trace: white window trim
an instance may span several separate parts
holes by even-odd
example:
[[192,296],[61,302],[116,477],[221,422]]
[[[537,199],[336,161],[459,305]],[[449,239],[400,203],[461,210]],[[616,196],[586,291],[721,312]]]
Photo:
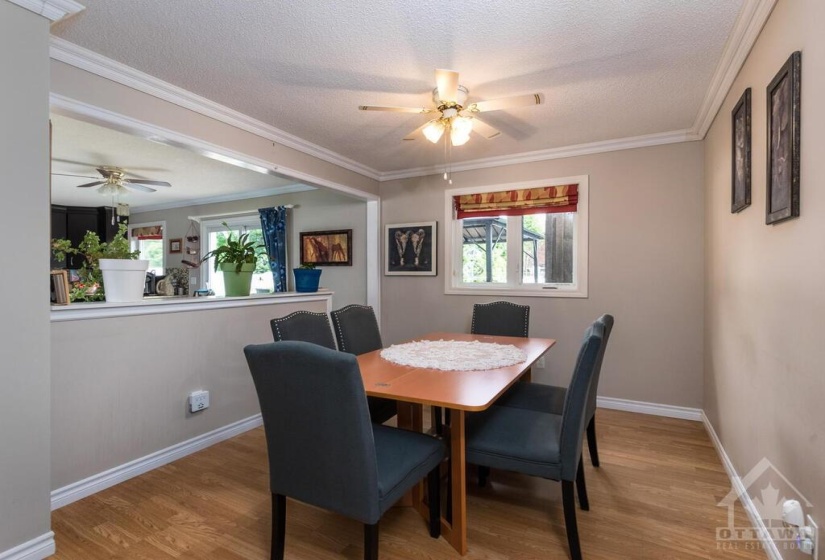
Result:
[[163,257],[163,267],[164,274],[168,266],[169,257],[168,259],[167,232],[166,220],[161,221],[159,221],[140,223],[127,223],[127,237],[129,242],[130,250],[132,247],[132,237],[131,233],[132,229],[135,229],[143,227],[148,227],[161,226],[162,230],[162,245],[163,249],[162,253]]
[[[249,224],[250,220],[258,219],[257,225],[260,226],[259,215],[258,211],[251,211],[247,213],[234,214],[230,217],[221,217],[205,219],[200,219],[200,235],[202,252],[201,259],[210,249],[208,246],[209,230],[216,226],[222,229],[224,221],[230,229],[236,226]],[[209,282],[211,274],[215,274],[213,260],[209,259],[200,266],[200,287],[205,288]]]
[[[576,298],[588,298],[588,287],[589,175],[567,177],[523,182],[452,189],[445,191],[445,277],[445,294],[460,295],[479,295]],[[458,222],[455,218],[453,198],[458,195],[573,184],[578,184],[578,196],[575,243],[575,262],[577,283],[576,287],[556,287],[550,288],[527,284],[511,285],[497,287],[485,286],[474,287],[458,284],[457,280],[461,277],[461,262],[454,258],[461,243],[461,229],[457,227]],[[508,275],[512,275],[514,271],[508,270]]]

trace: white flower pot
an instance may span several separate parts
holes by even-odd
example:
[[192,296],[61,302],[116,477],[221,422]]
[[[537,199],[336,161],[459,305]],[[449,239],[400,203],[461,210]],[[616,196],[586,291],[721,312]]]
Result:
[[102,273],[106,301],[120,303],[142,301],[146,277],[146,273],[149,264],[149,260],[111,259],[99,259],[99,266]]

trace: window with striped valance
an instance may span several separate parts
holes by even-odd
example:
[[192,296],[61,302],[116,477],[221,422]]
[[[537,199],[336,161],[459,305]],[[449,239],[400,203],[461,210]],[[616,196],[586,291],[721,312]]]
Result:
[[482,193],[458,195],[454,197],[454,205],[457,218],[508,216],[538,214],[576,212],[578,203],[578,184],[563,185]]
[[152,225],[154,226],[136,227],[130,229],[130,236],[132,239],[145,240],[153,240],[151,239],[159,240],[163,239],[163,226],[159,225]]

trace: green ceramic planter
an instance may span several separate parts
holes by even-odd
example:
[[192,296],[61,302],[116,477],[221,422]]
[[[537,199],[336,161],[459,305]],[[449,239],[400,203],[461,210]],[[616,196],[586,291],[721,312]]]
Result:
[[217,267],[223,272],[225,292],[226,297],[238,297],[249,296],[250,292],[253,272],[255,268],[255,263],[246,263],[242,265],[241,272],[236,272],[236,264],[232,263],[222,263]]

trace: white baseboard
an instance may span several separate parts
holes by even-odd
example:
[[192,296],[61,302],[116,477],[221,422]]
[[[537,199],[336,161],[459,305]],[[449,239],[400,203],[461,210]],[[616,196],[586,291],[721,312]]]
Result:
[[54,554],[56,550],[53,532],[50,531],[42,535],[9,550],[0,552],[0,560],[41,560]]
[[[51,509],[54,510],[132,478],[252,429],[262,425],[261,414],[253,416],[228,425],[111,469],[55,490],[51,492]],[[6,560],[4,556],[0,556],[0,560]]]
[[725,450],[713,426],[702,410],[701,419],[723,465],[731,481],[732,488],[738,496],[749,518],[759,537],[763,549],[770,560],[784,560],[774,541],[770,538],[770,534],[758,512],[740,477]]
[[597,397],[597,406],[601,408],[611,409],[644,414],[698,421],[702,421],[703,413],[702,409],[637,401],[607,397]]

